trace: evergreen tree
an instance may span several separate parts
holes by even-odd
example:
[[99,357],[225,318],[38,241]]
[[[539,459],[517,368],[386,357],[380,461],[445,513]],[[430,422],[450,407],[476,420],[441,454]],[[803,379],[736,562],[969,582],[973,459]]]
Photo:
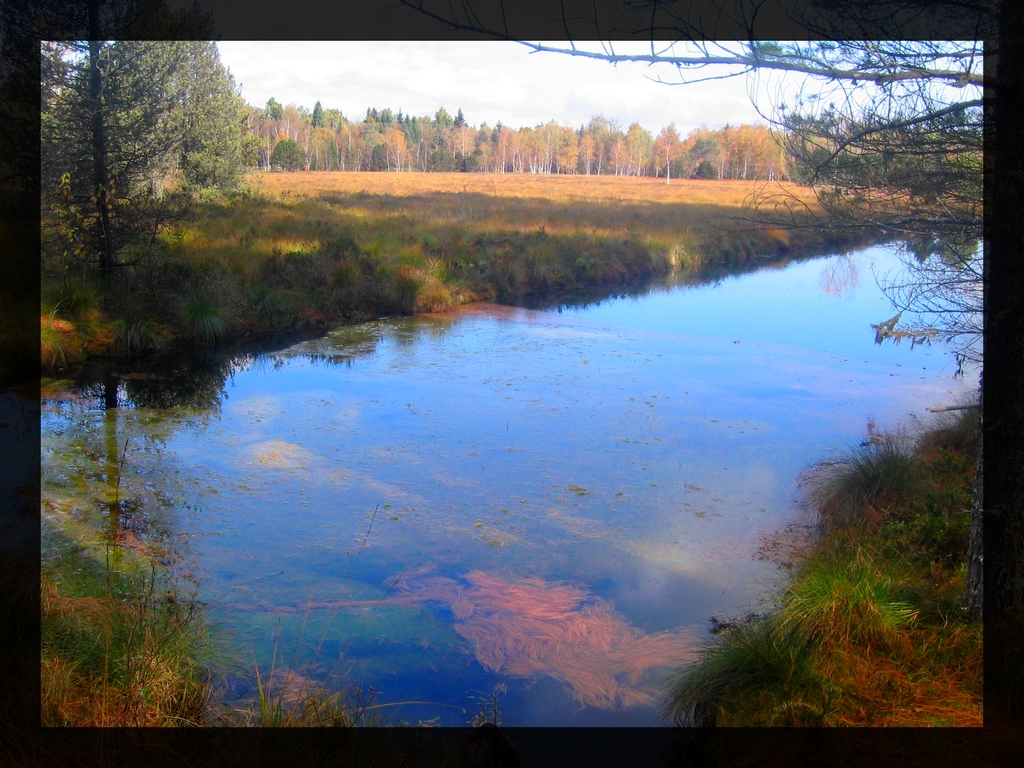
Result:
[[315,105],[312,113],[311,122],[312,128],[319,128],[324,126],[324,121],[323,112],[320,101],[318,100]]
[[304,156],[301,148],[295,140],[290,138],[285,138],[278,141],[275,145],[270,158],[271,168],[280,168],[286,171],[295,171],[301,169],[304,164]]
[[153,245],[162,225],[181,211],[165,193],[165,178],[179,168],[187,191],[211,185],[233,185],[241,163],[241,102],[212,42],[103,41],[98,37],[88,43],[47,43],[42,47],[43,69],[41,124],[41,176],[44,207],[44,248],[67,269],[87,270],[95,264],[106,281],[116,267],[135,262],[146,248]]
[[435,114],[433,122],[434,127],[445,130],[450,130],[455,127],[454,120],[442,105]]
[[271,120],[278,120],[282,119],[284,113],[283,106],[272,96],[267,102],[264,112],[264,118]]
[[179,163],[185,183],[192,189],[215,187],[226,190],[235,188],[240,178],[244,129],[243,100],[236,92],[233,78],[221,62],[215,44],[211,42],[188,43],[188,59],[180,74],[179,86],[182,94],[173,112],[172,123],[180,133],[181,146]]

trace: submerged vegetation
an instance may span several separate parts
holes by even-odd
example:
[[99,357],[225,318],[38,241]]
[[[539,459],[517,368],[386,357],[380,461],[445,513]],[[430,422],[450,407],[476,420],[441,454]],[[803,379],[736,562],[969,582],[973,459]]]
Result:
[[882,435],[836,464],[820,466],[811,496],[819,514],[819,534],[798,563],[773,612],[730,625],[699,653],[698,662],[676,673],[666,709],[680,723],[729,726],[803,725],[978,726],[982,723],[982,628],[964,620],[962,609],[978,427],[978,412],[972,409],[917,436]]
[[[850,243],[821,229],[759,230],[740,222],[760,189],[754,182],[689,180],[670,187],[647,178],[433,174],[299,173],[257,175],[242,192],[209,196],[195,203],[192,217],[166,225],[154,242],[112,273],[108,287],[91,272],[45,263],[41,326],[43,365],[48,370],[66,369],[91,355],[130,357],[177,346],[211,345],[287,331],[312,330],[389,315],[439,311],[475,300],[508,300],[541,292],[620,287],[677,272],[699,274],[703,269],[792,257]],[[784,185],[786,195],[800,195],[800,187]]]

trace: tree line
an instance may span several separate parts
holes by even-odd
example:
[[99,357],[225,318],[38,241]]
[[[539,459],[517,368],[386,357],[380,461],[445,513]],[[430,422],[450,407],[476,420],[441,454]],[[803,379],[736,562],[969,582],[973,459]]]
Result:
[[443,106],[431,115],[417,117],[388,109],[368,108],[362,121],[350,121],[337,109],[324,109],[318,101],[312,110],[292,103],[285,106],[272,97],[263,108],[246,104],[246,163],[264,170],[390,171],[515,173],[678,177],[686,178],[784,180],[793,176],[781,134],[761,125],[727,126],[720,129],[698,128],[682,138],[673,123],[655,135],[635,122],[624,128],[619,121],[599,115],[577,128],[554,121],[515,129],[502,124],[471,126],[460,108],[454,118]]

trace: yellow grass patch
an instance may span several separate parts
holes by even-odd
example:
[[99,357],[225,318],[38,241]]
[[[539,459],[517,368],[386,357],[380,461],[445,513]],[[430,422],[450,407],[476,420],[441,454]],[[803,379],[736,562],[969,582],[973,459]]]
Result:
[[768,191],[789,193],[800,199],[810,199],[810,190],[793,183],[731,180],[679,180],[667,185],[664,180],[649,177],[578,175],[348,172],[316,172],[264,173],[255,174],[253,181],[267,193],[313,197],[329,194],[358,194],[408,196],[461,193],[514,198],[537,198],[561,202],[599,201],[604,202],[641,202],[687,204],[707,204],[741,208],[754,194]]
[[[599,233],[637,232],[644,234],[676,234],[706,223],[713,217],[735,217],[755,207],[774,210],[777,204],[816,209],[812,191],[790,182],[679,180],[672,184],[650,177],[510,174],[327,172],[296,172],[292,173],[255,173],[251,180],[270,198],[298,203],[302,199],[326,201],[343,206],[347,216],[364,217],[384,215],[412,217],[420,221],[472,226],[477,229],[501,228],[510,229],[542,228],[553,234],[583,230]],[[778,229],[774,238],[783,242],[785,236]]]

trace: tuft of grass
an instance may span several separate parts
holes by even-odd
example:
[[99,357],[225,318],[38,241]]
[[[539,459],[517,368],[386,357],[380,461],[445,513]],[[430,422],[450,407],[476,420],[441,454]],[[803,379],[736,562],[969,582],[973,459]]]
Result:
[[702,726],[717,725],[825,725],[830,711],[831,694],[828,683],[815,669],[810,641],[801,628],[779,622],[774,616],[738,622],[700,651],[698,660],[676,674],[670,686],[665,712],[680,725]]
[[181,599],[174,587],[154,571],[137,577],[108,568],[104,590],[95,595],[73,596],[63,592],[54,577],[44,574],[41,593],[42,696],[41,721],[44,726],[158,726],[202,725],[209,700],[205,666],[201,661],[210,642],[200,622],[198,606],[194,599]]
[[[811,495],[821,508],[819,536],[793,571],[790,583],[779,593],[777,610],[766,618],[734,624],[706,647],[694,664],[678,671],[668,692],[664,712],[678,722],[699,725],[804,725],[973,726],[982,724],[982,627],[964,622],[960,612],[965,580],[970,498],[976,464],[978,415],[966,412],[915,437],[883,436],[818,478]],[[1012,680],[1019,704],[1024,682],[1019,626],[999,647],[989,642],[990,662],[998,659],[1000,680]]]
[[853,528],[876,525],[883,520],[885,507],[899,499],[913,497],[920,488],[920,473],[912,454],[912,447],[903,436],[887,435],[871,443],[863,449],[852,453],[843,461],[833,466],[831,475],[811,496],[817,503],[822,522],[825,526],[837,528]]
[[152,349],[154,345],[154,337],[151,331],[149,320],[129,311],[116,320],[113,325],[113,350],[118,356],[131,357],[140,355]]
[[180,314],[180,320],[182,335],[188,341],[203,345],[214,345],[224,339],[229,329],[230,324],[226,309],[209,297],[204,295],[197,295],[188,299],[181,305]]
[[890,564],[872,556],[862,547],[853,552],[828,553],[805,562],[797,576],[784,595],[779,620],[808,638],[827,644],[867,646],[893,644],[902,634],[902,630],[917,618],[918,612],[909,602],[906,588]]
[[946,451],[950,451],[971,456],[977,449],[977,442],[979,431],[981,414],[979,408],[971,408],[950,414],[944,414],[938,420],[935,426],[922,434],[917,441],[917,452],[924,454]]
[[242,725],[253,727],[353,727],[358,716],[348,704],[346,690],[331,691],[325,683],[313,680],[290,670],[273,670],[265,680],[256,666],[256,699],[252,706],[237,712]]
[[55,307],[47,313],[40,315],[40,346],[41,364],[44,370],[60,370],[80,360],[82,356],[80,348],[76,343],[76,326],[71,322],[57,317],[57,308]]

